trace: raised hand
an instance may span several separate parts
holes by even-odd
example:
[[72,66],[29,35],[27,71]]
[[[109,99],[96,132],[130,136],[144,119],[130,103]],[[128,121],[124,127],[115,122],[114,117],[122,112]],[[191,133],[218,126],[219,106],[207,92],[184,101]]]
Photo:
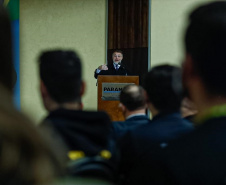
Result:
[[100,70],[108,70],[108,69],[107,65],[103,64],[105,65],[101,65],[97,68]]

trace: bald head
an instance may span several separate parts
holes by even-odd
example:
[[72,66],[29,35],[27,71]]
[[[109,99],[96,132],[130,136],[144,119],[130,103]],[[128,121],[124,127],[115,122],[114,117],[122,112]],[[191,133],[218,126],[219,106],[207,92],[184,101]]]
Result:
[[145,99],[144,90],[143,88],[134,84],[130,84],[132,85],[128,85],[123,88],[120,95],[120,102],[130,111],[138,110],[146,108],[146,103]]

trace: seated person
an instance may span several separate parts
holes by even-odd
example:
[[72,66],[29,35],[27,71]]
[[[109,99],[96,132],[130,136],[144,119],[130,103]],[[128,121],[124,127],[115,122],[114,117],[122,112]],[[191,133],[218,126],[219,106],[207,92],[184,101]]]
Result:
[[114,122],[112,123],[113,135],[114,139],[118,140],[120,138],[130,129],[133,129],[140,126],[141,125],[149,123],[150,120],[148,118],[145,114],[146,112],[146,101],[145,97],[144,90],[141,86],[138,86],[134,84],[130,84],[132,85],[128,85],[123,88],[120,94],[120,103],[119,105],[126,120],[124,121],[118,122]]
[[121,50],[115,50],[112,55],[113,64],[104,65],[100,65],[94,72],[94,77],[97,78],[99,74],[100,75],[128,75],[129,73],[123,64],[122,65],[123,54]]
[[121,157],[120,173],[124,176],[123,183],[126,184],[151,184],[150,181],[152,177],[149,172],[152,165],[152,157],[157,155],[157,151],[167,147],[169,141],[191,132],[194,129],[191,123],[181,117],[180,110],[181,102],[183,97],[183,93],[181,79],[181,69],[177,67],[169,65],[161,65],[153,68],[149,71],[144,80],[143,86],[146,92],[147,105],[152,114],[153,118],[150,122],[134,129],[130,129],[120,141]]
[[111,158],[112,155],[109,150],[109,142],[110,125],[111,123],[110,119],[106,113],[102,112],[82,111],[81,108],[81,96],[83,95],[85,86],[82,77],[81,61],[75,52],[71,51],[54,50],[52,51],[47,51],[42,53],[39,59],[40,75],[41,79],[40,84],[40,89],[44,106],[49,113],[49,114],[41,125],[43,131],[47,131],[47,135],[50,135],[52,141],[56,152],[60,152],[58,146],[66,145],[66,148],[63,155],[69,160],[76,160],[79,158],[99,156],[103,157],[104,156]]
[[[226,54],[225,50],[226,46],[226,1],[215,1],[206,3],[194,9],[189,15],[188,25],[185,34],[184,46],[185,50],[184,54],[183,73],[183,82],[190,98],[198,108],[198,112],[194,120],[198,128],[191,133],[170,143],[164,152],[161,153],[161,158],[153,171],[158,171],[155,182],[149,184],[180,185],[223,185],[226,181],[226,144],[226,88],[225,84],[226,78]],[[153,173],[150,170],[150,175]]]

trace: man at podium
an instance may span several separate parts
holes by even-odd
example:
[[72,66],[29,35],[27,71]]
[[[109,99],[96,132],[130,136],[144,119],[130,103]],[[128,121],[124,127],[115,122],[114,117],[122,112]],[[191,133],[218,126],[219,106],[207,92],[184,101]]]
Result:
[[100,75],[128,75],[128,72],[125,67],[122,63],[121,60],[122,62],[123,56],[123,52],[120,50],[115,50],[112,55],[113,64],[112,62],[112,64],[105,65],[107,64],[101,65],[94,71],[94,77],[97,78],[99,74]]

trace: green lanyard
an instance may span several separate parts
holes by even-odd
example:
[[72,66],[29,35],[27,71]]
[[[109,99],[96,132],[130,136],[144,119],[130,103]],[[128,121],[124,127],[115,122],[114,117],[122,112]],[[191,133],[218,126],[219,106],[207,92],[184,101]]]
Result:
[[212,118],[216,118],[226,116],[226,104],[222,104],[224,105],[220,105],[214,106],[208,109],[201,114],[196,116],[198,117],[195,118],[195,122],[197,122],[199,124],[201,124],[206,121]]

